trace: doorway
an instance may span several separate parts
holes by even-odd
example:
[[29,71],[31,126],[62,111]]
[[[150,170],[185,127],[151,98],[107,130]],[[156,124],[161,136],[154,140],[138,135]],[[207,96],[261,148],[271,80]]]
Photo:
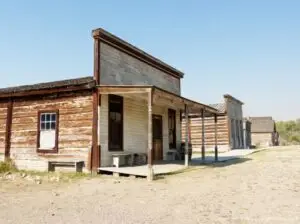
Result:
[[153,146],[152,155],[153,161],[156,161],[163,160],[163,127],[162,116],[153,114],[152,117],[152,128]]

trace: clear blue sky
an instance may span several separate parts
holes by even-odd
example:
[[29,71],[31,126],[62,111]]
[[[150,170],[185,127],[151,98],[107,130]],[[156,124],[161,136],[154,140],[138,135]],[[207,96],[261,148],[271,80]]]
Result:
[[185,96],[204,103],[214,103],[222,100],[222,94],[228,93],[245,102],[244,115],[261,116],[271,115],[276,119],[292,119],[300,117],[300,1],[277,0],[227,0],[196,1],[157,0],[145,1],[135,0],[123,1],[103,0],[87,1],[77,0],[21,1],[12,0],[0,2],[0,72],[1,78],[0,87],[10,86],[92,75],[93,67],[93,40],[91,36],[91,29],[102,27],[186,73],[182,83],[182,92]]

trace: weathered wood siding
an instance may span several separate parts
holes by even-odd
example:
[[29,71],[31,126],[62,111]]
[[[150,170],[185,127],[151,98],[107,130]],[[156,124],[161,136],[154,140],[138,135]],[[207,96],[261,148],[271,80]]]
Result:
[[[147,153],[148,147],[148,109],[147,102],[136,98],[132,98],[124,97],[123,105],[124,109],[124,130],[123,143],[124,151],[138,152],[143,153]],[[108,96],[103,94],[101,99],[100,118],[100,133],[101,155],[101,166],[112,166],[112,160],[111,155],[113,152],[108,151]],[[164,160],[166,157],[166,153],[169,149],[168,132],[168,108],[166,107],[154,105],[152,113],[155,114],[162,115],[163,123],[163,150]],[[179,110],[178,113],[177,120],[178,130],[177,142],[178,148],[181,142],[180,133],[180,123]]]
[[176,78],[137,59],[123,52],[104,43],[101,43],[100,49],[101,53],[100,64],[100,83],[107,85],[154,85],[161,88],[176,94],[180,95],[180,79]]
[[[40,100],[24,100],[14,102],[12,124],[11,147],[11,157],[15,162],[19,169],[42,170],[46,170],[48,158],[52,158],[66,160],[84,160],[87,165],[88,154],[92,141],[92,98],[91,93],[87,92],[85,93],[77,93],[72,96],[56,98],[51,98]],[[38,111],[40,110],[59,110],[59,124],[58,147],[58,153],[37,153],[37,135]]]
[[235,148],[244,148],[243,139],[243,114],[242,105],[238,102],[234,100],[226,98],[227,106],[227,114],[230,132],[229,137],[230,135],[230,145],[232,149]]
[[0,103],[0,161],[2,161],[4,160],[5,146],[5,142],[6,126],[7,108],[7,103]]
[[263,147],[271,146],[272,144],[272,133],[251,133],[251,141],[252,145]]
[[[202,120],[201,116],[196,118],[190,118],[190,127],[191,141],[193,149],[193,151],[201,151],[202,143]],[[228,132],[227,121],[226,116],[219,116],[218,119],[217,127],[218,147],[219,151],[224,151],[229,150],[229,145]],[[215,128],[214,117],[207,117],[204,119],[204,123],[205,127],[204,126],[205,134],[205,145],[206,151],[209,151],[214,149],[215,145]],[[185,118],[183,118],[182,121],[182,139],[185,139],[186,127],[185,122]]]

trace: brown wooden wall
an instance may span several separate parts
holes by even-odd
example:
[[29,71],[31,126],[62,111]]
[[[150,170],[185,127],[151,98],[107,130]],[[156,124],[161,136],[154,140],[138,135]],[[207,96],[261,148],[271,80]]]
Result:
[[0,156],[4,156],[5,148],[5,142],[6,126],[7,109],[7,103],[0,103]]
[[[201,149],[202,143],[202,120],[201,116],[196,118],[190,118],[190,124],[191,142],[194,150],[195,149]],[[228,128],[227,121],[227,117],[225,116],[218,116],[217,131],[218,143],[219,149],[229,147]],[[215,128],[214,117],[208,117],[204,119],[205,129],[205,144],[206,148],[213,148],[215,145]],[[185,120],[183,117],[182,122],[182,138],[184,141],[186,130]]]
[[[47,167],[47,158],[63,158],[84,160],[87,165],[88,155],[88,151],[92,143],[92,96],[90,92],[85,92],[83,93],[77,93],[70,96],[64,96],[57,98],[22,100],[15,101],[13,105],[12,127],[11,136],[11,155],[19,169],[32,169],[45,170]],[[38,111],[40,110],[59,110],[59,124],[58,147],[58,153],[37,153],[37,135]]]

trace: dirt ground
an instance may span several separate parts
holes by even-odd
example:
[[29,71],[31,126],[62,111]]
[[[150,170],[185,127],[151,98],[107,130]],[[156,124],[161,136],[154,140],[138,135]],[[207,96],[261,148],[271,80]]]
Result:
[[259,152],[239,161],[223,163],[216,166],[192,171],[166,177],[151,183],[143,179],[138,179],[103,177],[88,179],[84,179],[72,184],[44,184],[38,185],[19,182],[0,181],[0,224],[12,223],[16,224],[49,223],[133,223],[182,223],[186,224],[207,223],[300,223],[300,149],[296,147],[283,147]]

